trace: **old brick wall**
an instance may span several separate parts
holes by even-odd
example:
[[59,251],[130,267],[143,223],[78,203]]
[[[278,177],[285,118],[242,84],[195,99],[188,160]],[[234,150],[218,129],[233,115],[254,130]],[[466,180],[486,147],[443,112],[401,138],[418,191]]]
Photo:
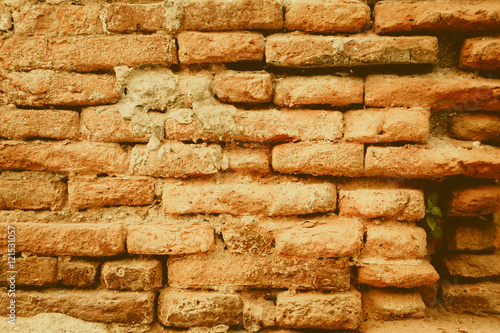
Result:
[[0,2],[0,246],[2,250],[0,312],[5,319],[8,311],[8,227],[15,227],[16,311],[18,317],[57,312],[92,322],[104,322],[103,332],[168,332],[175,328],[215,327],[209,332],[316,329],[358,331],[367,318],[387,320],[424,316],[425,308],[440,305],[453,312],[500,313],[500,228],[497,224],[500,210],[500,74],[500,1],[248,0],[110,0],[5,0]]

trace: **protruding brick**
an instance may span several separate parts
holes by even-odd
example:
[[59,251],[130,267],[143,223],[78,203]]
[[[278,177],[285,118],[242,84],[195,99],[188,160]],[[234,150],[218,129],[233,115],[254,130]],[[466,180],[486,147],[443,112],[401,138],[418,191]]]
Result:
[[483,78],[459,72],[439,72],[435,73],[408,76],[388,75],[371,75],[366,78],[365,87],[365,105],[376,107],[391,107],[395,106],[416,107],[429,107],[433,110],[452,110],[495,111],[500,108],[499,90],[500,86],[500,79]]
[[409,317],[416,318],[425,317],[424,311],[426,307],[419,293],[415,292],[395,292],[382,289],[375,289],[363,293],[363,302],[364,312],[371,318],[379,320],[389,320],[393,318]]
[[272,152],[272,164],[274,172],[289,173],[297,173],[319,175],[350,176],[359,176],[363,173],[364,153],[364,145],[356,143],[322,143],[301,142],[297,143],[291,143],[275,146]]
[[354,33],[362,31],[370,25],[371,17],[371,11],[369,6],[362,1],[354,0],[325,0],[321,1],[299,0],[291,0],[286,3],[285,20],[285,26],[287,30],[301,30],[314,32],[341,33]]
[[362,315],[362,306],[361,293],[353,288],[349,292],[325,294],[316,292],[300,293],[294,293],[286,292],[278,294],[276,305],[276,322],[280,327],[295,328],[315,328],[337,330],[341,329],[352,330],[356,330],[361,324],[363,320]]
[[265,174],[271,172],[270,167],[270,150],[266,149],[233,147],[223,149],[223,155],[222,170],[229,170],[239,172],[247,172]]
[[311,76],[309,77],[288,77],[278,79],[275,84],[275,92],[274,103],[280,106],[285,106],[290,107],[298,105],[319,105],[323,104],[335,106],[347,106],[353,104],[359,104],[363,103],[363,81],[361,78],[349,77],[325,76]]
[[456,284],[444,283],[442,287],[444,296],[444,300],[445,306],[448,311],[459,312],[470,312],[478,314],[487,313],[491,313],[500,314],[500,282],[481,282],[474,284]]
[[[57,268],[58,262],[57,258],[49,257],[20,257],[15,259],[15,284],[21,286],[52,286],[57,284],[57,274],[58,270]],[[8,268],[7,261],[2,259],[0,266],[0,281],[5,282],[10,275],[8,272],[14,270]]]
[[457,139],[473,141],[481,141],[486,142],[491,141],[496,142],[500,142],[500,116],[489,114],[478,113],[478,114],[469,113],[465,114],[459,114],[452,117],[448,130],[450,136]]
[[62,208],[66,198],[66,184],[62,182],[58,181],[28,180],[0,180],[0,209],[45,209],[58,210]]
[[500,277],[500,252],[495,254],[461,254],[448,256],[444,259],[444,263],[448,272],[452,276],[456,276],[472,278],[493,278]]
[[394,34],[401,33],[429,33],[479,31],[486,31],[500,28],[500,4],[496,1],[485,1],[449,2],[427,1],[385,1],[377,3],[374,10],[374,32],[383,34],[388,33]]
[[212,63],[229,63],[243,61],[262,61],[264,54],[264,38],[262,34],[250,32],[215,32],[211,33],[195,32],[181,32],[177,38],[179,49],[179,62],[183,64]]
[[39,141],[33,142],[4,141],[0,143],[1,154],[0,155],[0,169],[5,170],[35,170],[87,173],[97,174],[99,173],[122,174],[126,172],[128,168],[130,158],[128,153],[124,152],[118,144],[106,143],[98,143],[76,142],[71,143],[63,142],[43,142]]
[[214,91],[217,96],[217,98],[223,102],[232,103],[263,103],[271,101],[273,92],[273,84],[271,74],[264,72],[237,72],[229,71],[221,73],[215,75],[214,82]]
[[408,288],[412,288],[424,285],[429,285],[439,280],[439,276],[434,267],[429,262],[425,261],[413,263],[403,264],[399,261],[393,262],[388,261],[384,263],[378,263],[364,264],[360,267],[358,267],[358,283],[376,287],[387,287]]
[[69,286],[80,287],[91,287],[95,283],[97,274],[97,270],[101,262],[95,262],[79,260],[72,260],[64,259],[59,262],[60,274],[60,279],[63,285]]
[[177,62],[175,41],[172,36],[159,34],[149,35],[135,35],[131,34],[118,36],[114,35],[106,36],[51,37],[39,36],[28,37],[22,36],[12,37],[4,41],[1,51],[3,56],[0,60],[0,64],[4,69],[17,70],[50,69],[83,72],[105,70],[111,70],[116,66],[136,66],[146,64],[155,64],[168,66]]
[[344,113],[344,138],[349,141],[368,143],[391,142],[404,141],[425,142],[429,135],[429,124],[430,110],[427,108],[386,108],[382,109],[369,109],[350,111]]
[[277,34],[266,37],[266,62],[271,65],[282,67],[315,67],[319,68],[326,67],[346,67],[368,65],[407,64],[423,64],[436,62],[438,43],[437,37],[386,37],[374,35],[367,35],[348,37],[329,36],[298,34]]
[[168,277],[170,286],[182,288],[210,288],[223,286],[237,289],[244,288],[285,288],[339,290],[348,290],[350,283],[350,272],[348,260],[342,259],[335,259],[313,260],[277,258],[267,256],[252,256],[228,255],[221,258],[214,257],[201,259],[188,257],[168,260]]
[[171,225],[128,226],[127,235],[127,251],[132,254],[165,255],[179,255],[201,253],[215,250],[214,230],[211,226],[199,224],[190,225],[180,224],[173,224]]
[[451,194],[451,198],[448,215],[457,216],[474,216],[491,214],[500,212],[500,186],[496,185],[486,185],[482,186],[478,186],[469,188],[464,188],[453,190]]
[[[462,47],[460,57],[460,68],[467,70],[495,70],[500,69],[500,38],[479,37],[479,38],[466,39]],[[500,14],[500,6],[498,11]],[[499,21],[499,28],[500,26],[500,18]]]
[[256,214],[269,215],[286,215],[309,214],[319,212],[328,212],[336,209],[336,192],[335,185],[327,183],[308,184],[298,183],[272,184],[228,184],[216,184],[204,181],[179,183],[165,183],[163,194],[163,208],[165,214],[187,214],[194,213],[217,214],[248,215]]
[[0,100],[6,104],[13,104],[23,106],[33,106],[40,107],[48,105],[69,106],[92,105],[111,104],[117,102],[119,95],[115,85],[116,81],[115,77],[110,75],[84,74],[57,72],[49,70],[35,70],[28,72],[0,72],[2,80],[0,83],[1,90],[0,95]]
[[0,30],[2,31],[6,31],[10,29],[11,29],[12,25],[11,11],[9,9],[5,4],[3,1],[0,4]]
[[[448,250],[453,251],[475,251],[482,252],[486,251],[491,252],[500,251],[500,226],[492,222],[480,221],[473,223],[462,223],[457,226],[453,226],[447,232],[447,242]],[[451,222],[455,222],[452,219]]]
[[160,149],[152,151],[145,145],[137,145],[133,148],[131,158],[131,171],[136,175],[144,175],[156,177],[170,177],[179,178],[197,175],[205,175],[216,174],[220,168],[222,156],[222,151],[220,145],[211,145],[187,144],[179,142],[168,142],[160,147]]
[[146,32],[153,32],[162,28],[164,25],[166,18],[166,10],[162,3],[146,4],[122,3],[112,3],[107,7],[106,26],[107,30],[111,32],[126,33],[137,31]]
[[233,294],[224,294],[216,292],[194,291],[181,291],[173,289],[165,289],[160,292],[158,303],[158,320],[163,324],[167,326],[182,327],[210,326],[223,325],[232,326],[242,324],[243,314],[243,303],[239,295]]
[[134,291],[147,291],[154,290],[162,286],[162,266],[159,260],[153,259],[148,260],[130,260],[110,261],[103,263],[101,270],[101,279],[105,287],[109,289],[114,289]]

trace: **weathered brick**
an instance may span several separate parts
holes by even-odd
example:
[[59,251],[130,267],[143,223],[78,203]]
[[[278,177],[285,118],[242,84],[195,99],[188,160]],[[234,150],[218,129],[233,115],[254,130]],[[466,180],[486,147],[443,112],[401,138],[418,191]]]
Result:
[[296,77],[291,77],[279,78],[275,83],[275,90],[274,103],[280,106],[285,106],[290,107],[298,105],[312,105],[325,104],[335,106],[347,106],[353,104],[359,104],[363,103],[363,94],[364,88],[362,79],[353,77],[321,76]]
[[99,173],[122,174],[126,172],[128,168],[130,158],[128,153],[124,152],[118,144],[109,143],[65,142],[43,142],[39,141],[31,142],[7,141],[2,141],[0,144],[1,155],[0,153],[0,169],[5,170],[37,170],[87,173],[91,173],[95,174]]
[[419,64],[436,62],[438,43],[437,37],[386,37],[374,35],[366,35],[349,37],[327,36],[299,34],[277,34],[266,37],[266,62],[271,65],[282,67],[319,67],[346,67],[368,65],[403,64]]
[[179,142],[168,142],[161,146],[160,149],[152,151],[145,145],[137,145],[133,148],[131,158],[131,172],[137,175],[144,175],[156,177],[170,177],[179,178],[197,175],[205,175],[216,174],[220,168],[222,156],[222,151],[219,145],[186,144]]
[[376,107],[391,107],[395,106],[416,107],[429,107],[433,110],[448,110],[459,111],[474,110],[495,111],[500,108],[500,101],[498,97],[500,86],[500,79],[483,78],[460,72],[438,72],[436,73],[407,76],[389,75],[371,75],[366,78],[365,87],[365,105]]
[[261,298],[252,298],[252,296],[243,298],[243,326],[246,330],[256,332],[263,328],[268,328],[276,326],[276,316],[275,305],[273,301]]
[[[498,56],[500,53],[500,38],[479,37],[479,38],[466,39],[462,47],[460,57],[460,68],[467,70],[495,70],[500,69],[500,57]],[[500,6],[498,12],[500,14]],[[499,21],[499,28],[500,26],[500,18]]]
[[69,260],[65,258],[59,261],[60,279],[63,285],[69,286],[80,287],[91,287],[95,283],[97,274],[97,270],[101,262],[94,262],[79,260]]
[[112,3],[107,7],[106,24],[107,30],[111,32],[126,33],[137,31],[146,32],[153,32],[162,28],[163,28],[166,18],[166,10],[162,3],[144,4],[122,3]]
[[299,0],[291,0],[286,3],[285,20],[285,26],[287,30],[301,30],[314,32],[341,33],[354,33],[359,32],[365,29],[370,25],[371,17],[371,11],[369,6],[361,1],[355,0],[325,0],[321,1]]
[[[54,224],[32,223],[20,223],[15,225],[16,229],[16,252],[28,252],[39,255],[48,255],[90,256],[95,257],[110,256],[125,252],[123,235],[121,226],[116,224]],[[0,240],[0,249],[6,252],[7,246],[7,234],[5,233]]]
[[36,4],[31,6],[22,6],[13,12],[13,17],[15,25],[14,34],[27,35],[81,35],[104,34],[103,25],[100,19],[100,15],[103,9],[101,6],[95,5],[70,5],[64,4],[60,5],[42,4]]
[[12,25],[11,12],[7,6],[5,4],[3,0],[0,4],[0,30],[2,31],[6,31],[10,29],[11,29]]
[[428,261],[417,262],[413,264],[403,264],[399,261],[393,262],[388,261],[384,263],[380,263],[364,264],[360,267],[358,267],[358,283],[376,287],[387,287],[408,288],[412,288],[424,285],[429,285],[439,280],[439,276],[434,267]]
[[48,139],[73,139],[77,137],[79,129],[79,117],[78,113],[74,111],[58,110],[31,110],[19,109],[9,106],[0,106],[0,137],[11,139],[50,138]]
[[375,289],[363,293],[363,304],[364,312],[371,318],[379,320],[389,320],[392,318],[411,317],[413,318],[425,316],[424,311],[426,307],[419,293],[415,292],[399,292],[389,291],[382,289]]
[[0,100],[6,104],[13,104],[23,106],[33,106],[40,107],[48,105],[70,106],[91,105],[111,104],[117,102],[119,95],[115,85],[116,80],[114,76],[109,75],[85,74],[58,72],[49,70],[35,70],[28,72],[1,72],[0,76],[3,80],[0,83],[1,90],[0,95]]
[[159,260],[153,259],[148,260],[130,260],[110,261],[103,263],[101,270],[101,279],[104,286],[109,289],[114,289],[134,291],[147,291],[154,290],[162,286],[162,266]]
[[500,142],[500,116],[489,114],[479,113],[477,114],[471,113],[461,114],[453,116],[449,125],[448,130],[450,136],[457,139],[473,141],[487,141]]
[[276,322],[280,327],[293,328],[314,328],[338,330],[340,329],[355,330],[360,326],[363,320],[362,315],[362,306],[361,293],[353,288],[348,292],[324,294],[316,292],[298,293],[285,292],[278,294],[276,304]]
[[214,230],[211,226],[200,224],[187,225],[183,224],[173,224],[170,225],[129,226],[127,230],[127,251],[132,254],[177,255],[201,253],[215,250],[215,245]]
[[498,29],[500,26],[500,4],[496,1],[487,1],[448,2],[428,1],[388,1],[378,2],[374,9],[374,31],[379,34],[392,33],[425,33],[429,32],[433,33],[450,32],[479,31]]
[[290,288],[336,290],[348,290],[350,282],[350,271],[348,261],[343,259],[310,260],[298,259],[276,258],[269,256],[252,256],[228,255],[221,258],[214,257],[202,259],[192,258],[180,258],[176,259],[170,258],[168,262],[168,277],[170,286],[182,288],[208,288],[221,286],[235,288]]
[[457,216],[473,216],[491,214],[500,212],[500,186],[496,185],[482,185],[484,186],[479,186],[467,188],[461,188],[453,190],[451,194],[451,198],[448,215]]
[[145,177],[99,177],[99,178],[88,176],[90,177],[81,177],[71,178],[68,182],[68,197],[70,205],[76,209],[83,209],[107,206],[113,206],[128,205],[132,206],[141,205],[149,205],[153,203],[155,197],[154,192],[155,187],[153,178]]
[[234,147],[228,147],[223,150],[222,170],[229,170],[239,172],[247,172],[265,174],[271,172],[270,167],[270,150],[268,149]]
[[209,63],[229,63],[243,61],[262,61],[264,54],[264,38],[262,34],[251,32],[215,32],[211,33],[197,32],[181,32],[177,38],[179,49],[178,54],[180,64],[186,64]]
[[239,134],[235,134],[229,133],[221,137],[212,133],[207,132],[197,118],[193,118],[193,122],[186,124],[180,122],[174,119],[166,119],[165,126],[166,137],[170,139],[187,140],[200,139],[214,141],[243,141],[260,142],[310,140],[326,140],[335,141],[341,138],[343,125],[342,117],[342,113],[337,111],[301,110],[274,110],[238,110],[234,116],[234,121],[239,130]]
[[485,313],[491,313],[500,314],[500,282],[479,282],[481,283],[469,284],[456,284],[444,283],[442,287],[444,296],[444,303],[446,310],[454,312],[464,312],[480,314]]
[[[221,228],[222,236],[228,251],[241,254],[263,254],[267,255],[271,254],[274,250],[275,233],[277,228],[275,218],[268,218],[257,216],[253,216],[235,217],[231,216],[231,218],[225,220]],[[299,220],[293,217],[285,217],[286,221],[292,221],[293,225],[305,222],[305,219]]]
[[[58,270],[57,268],[58,262],[57,258],[49,257],[18,257],[15,261],[15,284],[19,286],[52,286],[57,284],[57,274]],[[6,278],[10,276],[9,271],[14,270],[8,268],[6,260],[2,259],[0,266],[0,281],[5,282]]]
[[104,36],[53,37],[37,36],[30,37],[22,36],[12,37],[4,41],[1,51],[3,56],[0,63],[4,69],[17,70],[50,69],[85,72],[91,71],[111,70],[116,66],[136,66],[144,64],[155,64],[168,66],[177,62],[175,40],[169,35],[131,35],[117,35]]
[[271,74],[264,72],[243,72],[227,71],[215,75],[213,86],[217,98],[223,102],[234,103],[262,103],[271,101],[273,92],[273,83]]
[[161,290],[158,302],[158,320],[163,324],[167,326],[182,327],[210,326],[223,325],[232,326],[241,324],[243,315],[243,303],[239,295],[235,294],[225,294],[217,292],[195,291],[181,291],[169,288]]
[[203,31],[212,30],[238,30],[261,29],[281,29],[283,26],[283,15],[281,2],[276,0],[262,0],[258,2],[251,0],[234,0],[230,2],[223,0],[189,0],[183,10],[181,26],[181,30],[199,30]]
[[346,141],[369,143],[407,141],[425,142],[429,135],[429,124],[430,110],[427,108],[385,108],[383,109],[369,109],[349,111],[344,114],[344,137]]
[[319,212],[328,212],[336,209],[336,190],[334,184],[322,183],[313,184],[293,183],[271,184],[250,184],[228,183],[216,184],[204,181],[179,183],[166,183],[163,190],[163,208],[165,214],[183,214],[198,213],[244,215],[260,214],[265,215],[288,215],[307,214]]
[[0,180],[0,209],[43,209],[60,210],[65,202],[66,196],[66,184],[60,181],[26,180]]
[[300,142],[298,143],[288,143],[274,147],[272,153],[272,164],[274,172],[289,173],[298,173],[318,175],[351,176],[350,177],[362,175],[363,171],[364,155],[364,145],[357,143],[322,143]]
[[500,251],[500,226],[492,222],[480,221],[473,223],[461,223],[456,226],[451,226],[447,233],[447,246],[449,251],[475,251],[482,252],[486,251],[491,252]]
[[452,255],[445,258],[444,261],[445,266],[448,272],[452,276],[456,276],[472,278],[493,278],[500,277],[500,252],[495,254],[462,254]]

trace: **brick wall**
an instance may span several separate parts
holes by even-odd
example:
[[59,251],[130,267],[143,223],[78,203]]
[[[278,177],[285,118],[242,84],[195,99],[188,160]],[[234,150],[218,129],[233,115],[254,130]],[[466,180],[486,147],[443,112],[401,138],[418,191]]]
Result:
[[[315,329],[357,331],[367,318],[387,320],[424,316],[425,309],[442,303],[449,312],[500,313],[500,228],[498,224],[500,204],[500,120],[500,1],[236,0],[103,1],[99,0],[64,1],[0,0],[0,246],[2,253],[0,284],[0,314],[7,318],[8,227],[16,227],[16,308],[18,317],[57,312],[91,322],[105,322],[105,332],[168,332],[172,329],[214,327],[208,332]],[[425,217],[443,215],[434,227]],[[432,214],[429,201],[443,212]]]

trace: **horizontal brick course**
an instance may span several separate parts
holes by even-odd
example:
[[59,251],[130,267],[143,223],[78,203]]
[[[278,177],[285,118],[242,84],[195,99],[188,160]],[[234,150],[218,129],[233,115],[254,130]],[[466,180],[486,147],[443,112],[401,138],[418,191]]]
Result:
[[103,264],[101,270],[101,279],[104,286],[109,289],[113,289],[135,291],[148,291],[156,289],[162,286],[162,266],[160,261],[155,259],[148,260],[130,260],[108,261]]
[[500,212],[500,186],[496,185],[485,185],[481,186],[478,186],[467,188],[454,189],[451,194],[451,199],[449,205],[448,215],[457,216],[474,216],[492,214]]
[[213,86],[218,99],[223,102],[234,103],[261,103],[268,102],[272,99],[273,89],[273,83],[271,74],[264,72],[237,72],[230,71],[221,73],[215,75]]
[[146,4],[122,3],[111,3],[106,10],[106,27],[109,32],[128,33],[137,31],[146,32],[153,32],[160,29],[164,26],[166,18],[166,10],[162,3]]
[[56,181],[30,180],[0,180],[0,209],[43,209],[60,210],[65,202],[67,194],[66,185],[64,182]]
[[358,268],[358,283],[376,287],[387,287],[408,288],[412,288],[424,285],[429,285],[434,283],[439,280],[439,276],[434,267],[429,262],[425,261],[420,263],[408,264],[402,264],[399,262],[391,263],[390,261],[385,263],[376,263],[364,265]]
[[449,125],[448,130],[450,137],[463,140],[489,142],[487,141],[500,142],[500,116],[492,114],[478,113],[467,113],[465,114],[460,114],[453,116]]
[[[498,55],[500,52],[500,38],[479,37],[479,38],[466,39],[462,47],[460,57],[460,68],[467,70],[495,70],[500,69],[500,58]],[[500,14],[500,6],[498,11]]]

